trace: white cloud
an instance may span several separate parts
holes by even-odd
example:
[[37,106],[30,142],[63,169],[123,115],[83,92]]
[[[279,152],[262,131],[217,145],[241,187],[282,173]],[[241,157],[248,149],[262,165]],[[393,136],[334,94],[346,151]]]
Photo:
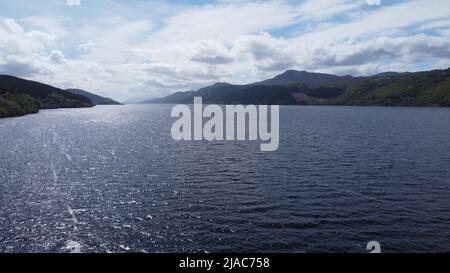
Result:
[[22,76],[30,76],[39,73],[46,73],[45,60],[43,54],[46,48],[54,44],[54,37],[43,32],[33,31],[26,32],[15,20],[9,19],[0,20],[0,37],[3,37],[0,41],[0,73],[9,73]]
[[373,35],[382,36],[388,36],[395,35],[395,32],[401,31],[405,28],[409,27],[413,27],[418,24],[423,24],[430,21],[450,17],[450,1],[428,0],[417,0],[415,1],[410,1],[391,6],[385,6],[369,13],[361,13],[350,22],[346,23],[337,23],[323,30],[315,31],[299,37],[300,40],[305,43],[324,42],[329,41],[339,43],[346,40],[351,40],[359,39],[364,36],[369,37]]
[[88,52],[95,47],[95,43],[91,41],[88,41],[78,46],[78,50]]
[[120,18],[115,18],[108,20],[99,22],[99,25],[93,26],[91,25],[80,28],[79,34],[83,40],[88,40],[88,42],[83,44],[78,48],[89,49],[83,57],[84,60],[94,60],[103,63],[122,63],[128,60],[132,54],[131,50],[135,45],[135,40],[152,29],[152,23],[146,20],[126,21]]
[[202,40],[195,43],[192,47],[192,55],[190,58],[192,61],[209,64],[227,64],[233,62],[234,58],[229,48],[228,48],[222,43],[218,42],[214,42],[210,40]]
[[52,35],[60,37],[67,35],[68,33],[60,24],[60,20],[51,19],[46,17],[38,16],[31,16],[18,21],[33,29],[43,31]]
[[232,2],[232,4],[208,5],[197,8],[192,8],[177,14],[167,19],[162,29],[149,37],[148,42],[148,46],[160,46],[166,43],[183,43],[201,40],[205,40],[222,38],[227,39],[233,39],[245,34],[283,27],[295,22],[296,11],[290,6],[281,2],[267,2],[261,1],[261,3]]
[[72,6],[80,6],[81,4],[81,0],[66,0],[67,5]]
[[320,1],[314,0],[307,0],[298,7],[300,19],[303,22],[313,20],[324,20],[328,18],[332,17],[336,15],[345,15],[349,12],[357,10],[365,5],[363,1],[345,0],[324,0]]
[[49,58],[51,62],[56,64],[60,64],[64,62],[65,62],[65,57],[63,53],[61,51],[57,50],[52,50],[49,56]]
[[372,6],[377,5],[377,6],[381,5],[382,1],[380,0],[368,0],[366,1],[368,5]]

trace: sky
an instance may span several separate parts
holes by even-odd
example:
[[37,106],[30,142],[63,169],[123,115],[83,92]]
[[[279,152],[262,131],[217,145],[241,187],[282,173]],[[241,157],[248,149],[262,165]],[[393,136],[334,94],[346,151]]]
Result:
[[267,79],[290,69],[346,75],[369,75],[389,71],[418,71],[450,67],[450,0],[287,0],[283,1],[203,0],[127,0],[0,0],[0,73],[43,82],[62,88],[79,88],[125,102],[134,101],[163,96],[179,91],[189,91],[218,82],[241,84]]

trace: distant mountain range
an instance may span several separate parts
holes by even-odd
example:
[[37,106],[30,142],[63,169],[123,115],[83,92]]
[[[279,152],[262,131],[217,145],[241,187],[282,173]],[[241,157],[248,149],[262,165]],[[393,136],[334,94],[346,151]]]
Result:
[[328,74],[289,70],[271,79],[247,85],[233,85],[225,83],[218,83],[195,91],[179,92],[166,97],[148,100],[143,103],[157,103],[186,104],[193,103],[194,96],[202,96],[204,103],[225,104],[258,104],[291,105],[360,105],[401,106],[450,106],[450,69],[410,73],[387,72],[368,77],[339,76]]
[[98,104],[104,104],[109,101],[112,104],[119,104],[109,99],[100,97],[82,90],[72,91],[63,90],[52,86],[11,76],[4,75],[0,75],[0,118],[7,117],[21,116],[27,114],[36,113],[41,109],[69,108],[92,107]]

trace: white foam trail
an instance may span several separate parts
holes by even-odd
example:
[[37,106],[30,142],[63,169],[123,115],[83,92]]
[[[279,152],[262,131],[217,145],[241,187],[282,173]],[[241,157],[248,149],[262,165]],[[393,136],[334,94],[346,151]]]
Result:
[[62,143],[58,142],[58,135],[55,130],[54,132],[53,130],[52,138],[53,144],[54,144],[58,145],[61,151],[66,157],[69,161],[72,161],[72,157],[67,153],[65,149],[61,144]]
[[53,131],[52,134],[52,140],[53,144],[57,144],[57,135],[56,131]]
[[62,152],[66,157],[69,161],[72,161],[72,159],[70,155],[65,151],[66,150],[61,147],[61,150]]
[[54,178],[54,182],[57,183],[58,181],[58,176],[56,170],[56,169],[53,163],[51,165],[53,177]]
[[130,248],[124,245],[119,245],[120,248],[126,251],[129,251],[130,249]]
[[69,205],[68,208],[69,213],[71,216],[75,226],[74,225],[75,229],[77,229],[76,225],[79,223],[76,217],[74,212]]
[[66,246],[66,249],[72,253],[81,253],[81,244],[79,242],[73,241],[69,241]]

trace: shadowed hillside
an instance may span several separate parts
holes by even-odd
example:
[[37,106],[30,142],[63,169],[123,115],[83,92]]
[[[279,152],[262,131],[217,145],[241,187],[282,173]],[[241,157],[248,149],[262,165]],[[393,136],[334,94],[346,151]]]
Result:
[[84,90],[78,89],[68,89],[65,91],[67,91],[74,94],[83,96],[89,98],[93,104],[94,103],[96,105],[120,105],[122,104],[110,98],[104,97],[88,92]]
[[32,113],[36,113],[41,109],[69,108],[88,107],[94,106],[94,104],[86,97],[78,95],[44,84],[9,76],[0,75],[0,118],[7,117],[19,116]]
[[149,100],[144,103],[192,103],[195,96],[202,96],[205,103],[229,104],[264,104],[287,105],[368,105],[391,106],[450,106],[450,69],[411,73],[402,73],[388,72],[369,77],[340,76],[317,73],[310,73],[302,71],[288,71],[272,79],[248,85],[235,85],[220,83],[201,89],[195,92],[181,92],[162,98]]

